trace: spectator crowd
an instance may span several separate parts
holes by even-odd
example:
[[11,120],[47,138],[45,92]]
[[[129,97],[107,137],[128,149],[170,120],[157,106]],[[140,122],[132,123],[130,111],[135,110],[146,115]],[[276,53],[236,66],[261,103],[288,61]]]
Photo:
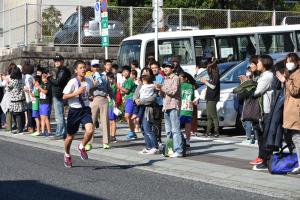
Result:
[[[138,61],[132,61],[130,65],[120,67],[109,59],[102,61],[95,59],[91,61],[77,60],[72,67],[66,68],[62,55],[58,55],[53,58],[55,73],[46,67],[27,64],[22,65],[10,64],[7,69],[7,74],[0,74],[1,118],[1,125],[13,134],[29,134],[33,136],[43,135],[55,140],[63,138],[65,147],[64,161],[65,167],[72,167],[72,159],[70,153],[70,148],[75,135],[81,127],[85,132],[82,140],[78,147],[83,160],[88,159],[87,151],[93,149],[95,128],[102,128],[103,149],[111,149],[111,143],[118,141],[117,124],[120,116],[124,117],[129,129],[127,140],[136,140],[140,131],[144,137],[145,145],[138,153],[146,155],[163,154],[167,157],[174,158],[186,156],[186,149],[190,147],[190,139],[197,131],[197,103],[201,99],[206,101],[207,119],[207,128],[204,137],[219,137],[219,120],[217,112],[217,104],[220,99],[220,77],[216,58],[209,59],[205,64],[201,63],[196,64],[207,69],[209,79],[203,78],[199,80],[205,87],[205,92],[200,90],[194,77],[182,69],[180,65],[180,58],[175,56],[172,60],[161,64],[152,57],[148,58],[147,66],[139,66]],[[246,86],[252,90],[242,94],[238,92],[236,96],[247,138],[245,142],[250,143],[258,143],[258,157],[249,163],[253,165],[253,170],[266,170],[269,161],[274,152],[281,148],[284,140],[290,152],[295,151],[300,161],[300,61],[296,53],[289,53],[286,58],[286,65],[284,69],[273,69],[273,59],[269,55],[255,56],[251,57],[248,69],[244,76],[240,77],[242,87]],[[55,114],[56,128],[54,133],[50,122],[52,108]],[[162,141],[162,119],[164,119],[164,124],[167,137],[166,141]],[[300,174],[300,165],[292,170],[289,174]],[[68,113],[65,119],[65,111],[67,107]],[[171,152],[165,149],[171,148]]]

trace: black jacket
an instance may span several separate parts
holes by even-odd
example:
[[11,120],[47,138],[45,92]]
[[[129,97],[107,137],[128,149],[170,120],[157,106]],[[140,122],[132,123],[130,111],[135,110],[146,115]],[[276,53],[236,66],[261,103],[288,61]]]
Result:
[[63,95],[63,90],[64,88],[67,84],[71,77],[71,72],[65,67],[60,67],[57,71],[55,80],[52,76],[49,80],[49,81],[51,84],[52,92],[52,96],[57,98],[61,99]]
[[284,96],[284,89],[282,88],[279,89],[276,82],[280,82],[276,79],[273,84],[272,86],[274,90],[274,98],[272,99],[271,106],[271,111],[268,118],[264,121],[264,137],[266,141],[266,146],[267,148],[272,150],[274,149],[281,148],[283,139],[284,131],[283,126],[282,128],[283,122],[283,116]]
[[213,89],[211,89],[211,88],[207,86],[206,97],[205,99],[208,101],[219,101],[220,99],[220,77],[218,72],[217,74],[209,75],[209,80],[207,81],[211,84],[217,86]]

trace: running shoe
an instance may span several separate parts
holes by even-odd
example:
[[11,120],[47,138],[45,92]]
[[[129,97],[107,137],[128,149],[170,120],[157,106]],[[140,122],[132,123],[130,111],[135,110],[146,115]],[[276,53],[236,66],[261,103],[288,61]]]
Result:
[[295,167],[292,171],[287,173],[287,175],[300,175],[300,167],[296,168]]
[[114,136],[111,137],[111,142],[114,143],[118,142],[117,141],[116,137]]
[[261,163],[262,164],[254,165],[252,169],[252,170],[257,171],[264,171],[268,170],[268,168],[265,164]]
[[137,153],[142,154],[148,154],[150,150],[149,150],[145,148]]
[[69,157],[68,158],[65,154],[64,156],[64,163],[65,167],[70,168],[72,167],[72,161],[71,156]]
[[103,149],[110,149],[110,145],[108,144],[103,144]]
[[176,152],[168,156],[171,158],[176,158],[184,156],[183,155]]
[[150,155],[160,154],[159,153],[159,149],[153,148],[149,150],[147,154]]
[[79,146],[78,144],[78,149],[81,155],[81,159],[83,160],[87,160],[88,159],[88,155],[84,146],[81,150],[79,147]]
[[41,133],[37,131],[35,132],[34,132],[31,134],[29,135],[34,136],[39,136],[40,134]]
[[42,134],[46,137],[50,136],[48,135],[50,134],[46,131]]
[[92,144],[89,143],[85,145],[85,147],[86,151],[90,151],[92,148]]
[[128,140],[137,139],[137,134],[136,136],[135,132],[129,131],[131,132],[128,132],[127,138]]
[[254,165],[258,165],[263,163],[263,160],[261,158],[257,157],[256,159],[249,162],[249,164]]

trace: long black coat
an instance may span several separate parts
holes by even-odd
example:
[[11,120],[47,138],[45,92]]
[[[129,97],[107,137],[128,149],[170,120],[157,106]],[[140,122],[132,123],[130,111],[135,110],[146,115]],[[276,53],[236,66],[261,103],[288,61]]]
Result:
[[284,90],[283,88],[279,90],[275,90],[274,98],[272,103],[271,106],[271,111],[269,115],[268,119],[266,119],[264,129],[264,136],[266,143],[265,143],[267,148],[273,150],[273,149],[277,149],[282,147],[282,143],[284,131],[284,128],[282,127],[283,123],[283,117],[284,97]]

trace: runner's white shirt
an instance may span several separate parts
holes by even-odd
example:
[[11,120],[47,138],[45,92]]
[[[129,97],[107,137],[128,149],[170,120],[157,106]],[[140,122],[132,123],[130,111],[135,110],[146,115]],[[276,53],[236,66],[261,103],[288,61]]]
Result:
[[[80,82],[80,86],[86,87],[85,92],[81,94],[81,97],[85,105],[85,106],[89,106],[89,101],[88,96],[89,98],[89,92],[92,87],[93,87],[93,83],[90,79],[86,78],[85,78],[84,82]],[[63,91],[64,94],[69,94],[73,92],[79,88],[78,78],[72,78],[65,87]],[[77,95],[77,96],[70,99],[68,99],[68,103],[71,108],[82,108],[82,107],[79,100],[79,95]]]

